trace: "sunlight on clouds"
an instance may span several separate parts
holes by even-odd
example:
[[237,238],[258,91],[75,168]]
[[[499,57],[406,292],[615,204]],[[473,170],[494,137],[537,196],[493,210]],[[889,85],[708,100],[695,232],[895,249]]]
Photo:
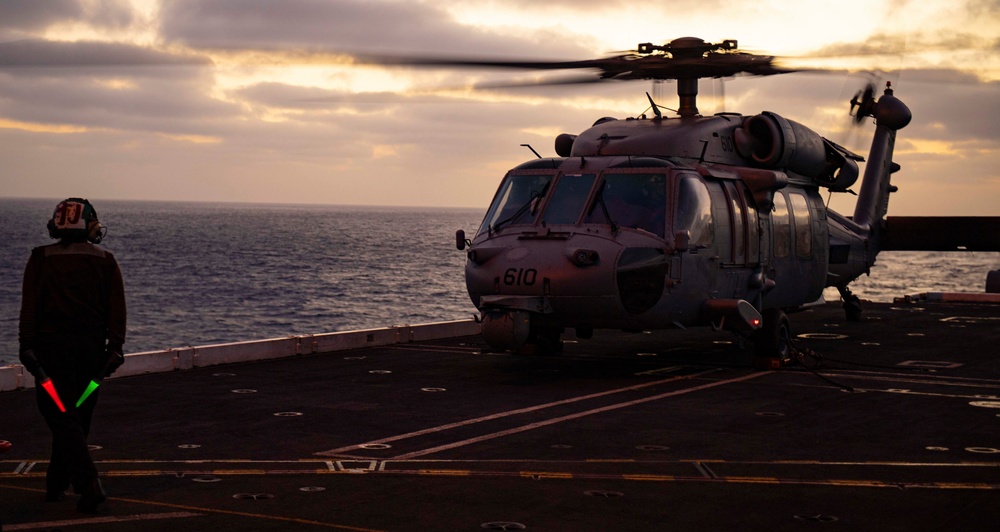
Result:
[[[723,16],[718,9],[679,6],[665,13],[643,3],[610,4],[604,9],[592,5],[582,8],[551,6],[539,3],[528,10],[523,4],[504,2],[463,2],[452,6],[447,10],[458,23],[483,28],[504,35],[520,35],[527,29],[552,32],[553,38],[561,38],[588,45],[598,55],[633,49],[641,42],[663,43],[679,37],[696,36],[713,42],[734,38],[762,53],[792,54],[806,51],[801,44],[814,41],[815,21],[822,20],[825,25],[837,28],[837,38],[849,41],[862,38],[872,32],[883,13],[868,0],[845,0],[834,5],[806,1],[793,3],[772,0],[771,2],[725,3]],[[643,24],[651,15],[651,9],[658,15],[667,15],[667,23],[650,28]],[[781,24],[782,31],[774,31],[775,24]],[[545,56],[545,49],[539,49],[539,55]],[[869,16],[857,16],[864,12]]]
[[[517,37],[544,34],[586,47],[596,56],[634,49],[639,42],[663,43],[678,37],[693,36],[715,42],[725,39],[737,39],[742,49],[758,53],[778,55],[788,67],[820,67],[834,69],[894,71],[924,67],[949,67],[972,71],[987,80],[1000,79],[1000,54],[995,53],[993,36],[1000,34],[1000,20],[979,8],[975,1],[964,7],[960,2],[936,1],[895,3],[864,0],[844,0],[836,3],[807,1],[793,3],[773,0],[748,3],[727,3],[718,8],[689,6],[672,10],[665,23],[654,27],[643,27],[642,22],[650,17],[649,6],[645,4],[610,5],[606,8],[588,6],[577,9],[541,3],[530,8],[521,3],[499,2],[459,2],[445,9],[457,22],[496,34]],[[796,57],[839,43],[856,43],[845,47],[839,58]],[[544,45],[540,45],[535,57],[550,57]],[[490,50],[474,50],[476,55],[490,55]],[[826,34],[818,38],[818,29],[823,29]]]
[[77,133],[82,133],[92,131],[92,129],[84,127],[72,125],[33,123],[9,120],[0,118],[0,128],[9,129],[14,129],[38,133],[54,133],[58,134]]
[[138,86],[133,81],[125,79],[115,78],[109,78],[111,79],[95,80],[95,83],[104,87],[115,90],[127,90],[134,89]]
[[160,42],[157,18],[159,12],[159,0],[130,0],[132,12],[136,17],[130,24],[111,27],[107,25],[98,27],[91,24],[90,19],[103,8],[102,4],[103,0],[82,0],[79,5],[87,13],[78,21],[61,21],[50,25],[38,36],[44,39],[59,42],[87,41],[128,43],[143,46],[154,46]]
[[565,132],[559,128],[555,127],[536,127],[532,128],[524,128],[520,129],[521,132],[532,135],[536,135],[548,139],[553,139],[560,134]]
[[[31,142],[45,134],[99,133],[95,140],[113,138],[117,148],[134,151],[168,169],[180,160],[173,153],[198,153],[197,170],[219,177],[248,170],[244,158],[221,159],[242,143],[295,146],[274,156],[289,189],[301,189],[311,165],[322,166],[324,179],[366,172],[381,176],[423,177],[414,167],[427,160],[428,147],[412,137],[415,130],[449,139],[464,135],[449,151],[451,166],[499,177],[528,153],[513,143],[514,161],[496,145],[510,136],[525,137],[541,151],[551,150],[551,139],[561,133],[578,133],[604,115],[622,119],[650,113],[647,89],[661,108],[677,107],[676,82],[513,88],[509,86],[577,76],[583,72],[417,68],[359,65],[350,56],[318,51],[344,44],[333,35],[301,33],[296,25],[255,26],[237,16],[214,23],[197,17],[161,20],[161,7],[174,0],[124,0],[136,7],[131,17],[106,0],[78,0],[83,11],[78,20],[58,20],[31,36],[60,42],[93,41],[122,46],[81,46],[82,50],[167,59],[171,55],[211,59],[192,70],[152,70],[94,69],[87,71],[88,97],[122,101],[122,90],[153,107],[165,101],[181,112],[159,124],[157,113],[128,120],[75,106],[54,115],[46,104],[68,103],[81,69],[69,69],[65,84],[49,91],[0,87],[17,98],[0,127]],[[1000,57],[992,46],[1000,25],[984,0],[875,1],[865,0],[733,3],[680,1],[665,7],[633,2],[504,2],[497,0],[434,0],[420,3],[428,23],[440,36],[416,30],[412,48],[393,50],[401,56],[436,49],[467,57],[504,57],[510,49],[511,59],[587,59],[634,48],[641,42],[661,43],[689,35],[715,42],[736,38],[742,49],[782,57],[824,52],[854,56],[796,62],[801,66],[888,71],[902,98],[912,95],[964,107],[947,84],[961,80],[985,91],[979,80],[1000,80]],[[728,110],[752,115],[768,109],[866,156],[874,125],[852,128],[847,101],[865,80],[818,82],[801,73],[773,82],[770,77],[701,82],[698,106],[702,116]],[[923,174],[991,175],[1000,155],[992,125],[918,122],[940,119],[914,105],[915,124],[897,139],[896,150],[911,182],[924,182]],[[407,22],[388,18],[359,19],[377,41]],[[428,187],[427,198],[405,194],[402,187],[387,187],[384,201],[394,204],[439,202]],[[447,201],[486,203],[497,182],[488,177],[466,198]],[[311,1],[288,3],[289,17],[332,13]],[[350,145],[330,147],[328,133],[352,127]],[[335,200],[354,204],[368,197],[362,187]],[[386,6],[355,2],[360,14],[375,16]],[[227,3],[251,14],[266,2]],[[79,146],[93,145],[89,135],[60,139]],[[977,140],[957,141],[958,134],[977,126]],[[996,188],[968,190],[981,202]],[[98,148],[86,151],[96,159],[118,155]],[[130,131],[161,131],[153,142]],[[456,193],[461,188],[444,178],[442,189]],[[411,33],[404,31],[385,42],[404,42]],[[45,124],[54,116],[61,121],[94,125]],[[273,200],[248,186],[246,194]],[[54,159],[72,159],[76,154],[62,151]],[[305,42],[294,50],[283,49],[287,42]],[[906,188],[907,197],[916,198],[919,187]],[[924,139],[910,139],[915,129]]]
[[404,92],[414,87],[413,76],[405,72],[379,67],[355,66],[350,57],[331,54],[313,54],[270,52],[247,52],[235,54],[211,54],[219,87],[224,90],[265,82],[277,82],[290,85],[357,92],[378,92],[383,91]]
[[948,141],[919,139],[908,139],[907,143],[897,147],[896,152],[898,155],[915,154],[953,156],[961,156],[968,152],[957,143]]
[[160,136],[174,141],[187,142],[197,144],[218,144],[224,141],[222,138],[209,136],[188,134],[188,135],[175,134],[159,133]]
[[372,146],[372,156],[374,159],[378,159],[397,155],[398,151],[397,147],[393,145],[377,144]]

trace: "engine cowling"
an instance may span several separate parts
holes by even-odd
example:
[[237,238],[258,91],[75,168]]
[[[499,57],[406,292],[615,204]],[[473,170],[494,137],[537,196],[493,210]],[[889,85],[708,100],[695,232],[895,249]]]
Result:
[[755,166],[786,171],[813,178],[817,184],[836,190],[846,190],[858,179],[858,171],[855,156],[846,150],[827,140],[805,126],[770,111],[745,118],[742,126],[735,129],[734,137],[737,150],[740,155],[752,161]]

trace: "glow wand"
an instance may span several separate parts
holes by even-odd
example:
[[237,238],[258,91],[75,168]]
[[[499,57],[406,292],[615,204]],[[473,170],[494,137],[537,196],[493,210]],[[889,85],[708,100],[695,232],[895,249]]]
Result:
[[91,380],[87,387],[80,397],[77,401],[75,406],[79,408],[86,399],[98,388],[100,384],[103,379],[97,379],[95,380]]
[[62,413],[67,412],[61,400],[58,395],[53,382],[44,372],[40,367],[38,368],[39,378],[38,383],[48,394]]
[[108,361],[102,369],[100,375],[94,379],[92,379],[80,397],[77,401],[75,406],[79,408],[85,401],[100,385],[107,376],[113,359],[114,358],[108,360]]

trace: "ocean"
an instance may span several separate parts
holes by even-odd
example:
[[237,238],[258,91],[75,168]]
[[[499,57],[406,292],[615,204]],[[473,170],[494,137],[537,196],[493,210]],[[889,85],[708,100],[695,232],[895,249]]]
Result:
[[[479,226],[485,209],[465,209],[121,201],[94,201],[100,220],[110,229],[102,245],[116,255],[123,271],[128,309],[127,353],[248,340],[470,318],[477,312],[465,291],[464,272],[465,254],[454,247],[454,230],[463,229],[470,234]],[[988,270],[1000,268],[1000,253],[953,253],[883,252],[869,277],[862,277],[851,287],[863,299],[891,302],[894,297],[929,291],[983,291]],[[0,199],[0,225],[7,235],[0,246],[0,365],[17,362],[17,328],[23,269],[32,248],[51,242],[44,225],[58,200]],[[827,290],[826,298],[837,300],[836,290]]]
[[[460,209],[110,201],[93,201],[100,219],[110,230],[101,245],[116,255],[123,273],[128,311],[125,351],[131,353],[187,346],[470,318],[477,312],[464,288],[465,253],[455,249],[455,231],[461,228],[472,233],[484,215],[480,209]],[[16,361],[18,319],[24,266],[33,247],[51,242],[44,224],[58,200],[1,199],[0,225],[8,229],[0,253],[0,365]]]

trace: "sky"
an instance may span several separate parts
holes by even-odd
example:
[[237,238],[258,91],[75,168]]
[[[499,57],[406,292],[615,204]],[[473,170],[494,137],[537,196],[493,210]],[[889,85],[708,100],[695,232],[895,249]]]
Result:
[[[521,144],[529,144],[545,156],[554,156],[553,139],[560,133],[580,133],[601,116],[636,117],[648,108],[647,90],[666,108],[676,105],[674,84],[643,81],[524,88],[470,89],[474,83],[533,82],[539,74],[520,70],[439,69],[365,66],[352,61],[352,54],[541,60],[586,60],[691,35],[711,42],[736,39],[741,49],[785,58],[789,65],[847,69],[837,74],[795,74],[702,81],[699,107],[704,115],[725,110],[750,115],[769,110],[799,122],[865,156],[874,125],[851,126],[848,101],[875,70],[880,84],[888,79],[913,112],[913,122],[898,134],[895,159],[903,168],[892,180],[899,189],[890,202],[890,215],[1000,215],[1000,4],[999,0],[728,2],[713,0],[654,2],[606,0],[424,0],[0,0],[0,197],[61,198],[76,196],[101,199],[294,203],[486,208],[506,170],[535,156]],[[853,197],[837,193],[831,204],[850,213]]]

